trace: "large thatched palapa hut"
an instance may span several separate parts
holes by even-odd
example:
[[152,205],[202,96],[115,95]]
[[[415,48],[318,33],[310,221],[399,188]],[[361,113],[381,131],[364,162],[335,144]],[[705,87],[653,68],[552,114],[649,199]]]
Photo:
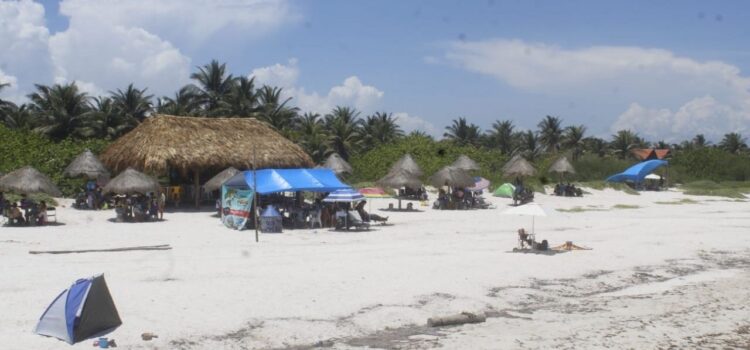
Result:
[[[230,167],[242,169],[313,167],[314,163],[301,147],[284,137],[267,124],[252,118],[203,118],[156,115],[148,118],[134,129],[111,144],[100,156],[101,161],[115,173],[131,167],[144,172],[156,175],[166,174],[171,169],[176,170],[185,175],[192,173],[196,189],[199,187],[199,174],[206,169],[218,171]],[[198,202],[199,191],[196,190],[196,206]]]

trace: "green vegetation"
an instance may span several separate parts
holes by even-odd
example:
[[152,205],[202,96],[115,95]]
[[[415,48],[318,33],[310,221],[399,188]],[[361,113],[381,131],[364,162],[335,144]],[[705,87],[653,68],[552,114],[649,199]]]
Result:
[[641,207],[637,205],[636,205],[617,204],[613,206],[612,209],[637,209]]
[[107,145],[109,141],[93,139],[83,141],[79,140],[67,139],[56,142],[45,136],[25,131],[10,130],[0,124],[0,172],[6,173],[24,166],[30,165],[51,178],[59,187],[65,195],[70,195],[83,185],[84,179],[69,179],[62,176],[63,170],[76,156],[88,148],[97,154]]
[[687,198],[683,198],[683,199],[672,201],[658,201],[654,202],[655,204],[670,205],[692,204],[696,204],[700,202]]
[[625,184],[619,183],[614,183],[608,182],[601,180],[597,181],[585,181],[580,183],[581,186],[588,187],[593,189],[602,190],[606,188],[625,192],[625,193],[633,195],[640,195],[639,192],[630,187]]
[[688,195],[705,196],[715,196],[739,199],[746,199],[745,193],[750,193],[750,182],[745,182],[727,181],[718,183],[713,181],[703,180],[705,181],[696,181],[685,184],[682,187],[684,193]]
[[576,206],[569,209],[557,209],[557,211],[569,213],[578,213],[592,211],[607,211],[608,209],[597,208],[589,207],[583,208],[585,207]]

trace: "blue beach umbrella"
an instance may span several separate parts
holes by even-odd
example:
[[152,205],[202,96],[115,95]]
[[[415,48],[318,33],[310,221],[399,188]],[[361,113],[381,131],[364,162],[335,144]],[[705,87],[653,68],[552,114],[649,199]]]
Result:
[[365,199],[365,196],[361,194],[361,193],[354,189],[348,188],[350,189],[341,189],[331,193],[322,201],[331,203],[336,202],[353,202]]

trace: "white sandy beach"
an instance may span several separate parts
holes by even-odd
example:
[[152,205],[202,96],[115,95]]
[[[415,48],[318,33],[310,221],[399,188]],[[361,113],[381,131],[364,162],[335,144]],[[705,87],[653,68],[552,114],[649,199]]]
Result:
[[[379,348],[424,349],[439,347],[447,349],[658,348],[750,348],[750,202],[714,197],[686,196],[677,191],[646,192],[636,196],[612,190],[592,191],[585,198],[560,198],[538,194],[536,201],[547,208],[568,209],[579,206],[593,211],[564,212],[536,220],[537,240],[546,239],[554,246],[569,240],[594,250],[569,252],[552,256],[508,252],[517,245],[516,229],[531,226],[531,218],[500,215],[511,200],[489,197],[497,209],[465,211],[435,211],[425,207],[421,213],[389,213],[391,226],[374,226],[370,232],[335,232],[327,229],[287,230],[282,234],[262,234],[259,243],[254,242],[254,231],[234,231],[224,228],[210,212],[165,213],[166,222],[135,224],[112,223],[113,213],[58,208],[59,226],[24,228],[0,227],[0,342],[2,349],[61,349],[68,344],[32,333],[38,318],[55,296],[77,278],[104,273],[124,324],[110,335],[122,349],[220,349],[313,348],[317,346],[339,349]],[[464,312],[487,312],[486,323],[430,329],[424,326],[428,317]],[[97,249],[170,243],[174,250],[45,255],[29,255],[28,250]],[[139,337],[142,332],[154,332],[159,338],[146,342]],[[372,209],[388,206],[386,200],[373,200]],[[698,203],[667,204],[684,198],[691,198]],[[84,341],[74,348],[91,348],[91,341]],[[639,207],[616,210],[617,204]]]

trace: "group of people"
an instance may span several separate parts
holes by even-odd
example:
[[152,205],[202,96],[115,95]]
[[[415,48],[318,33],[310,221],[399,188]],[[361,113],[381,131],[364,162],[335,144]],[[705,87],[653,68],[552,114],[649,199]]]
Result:
[[76,196],[74,204],[74,208],[81,209],[97,210],[106,209],[108,205],[108,198],[103,193],[102,188],[95,180],[89,180],[86,185]]
[[532,189],[524,186],[522,179],[518,176],[513,183],[515,188],[513,194],[513,200],[515,205],[524,204],[533,201],[534,197],[534,193]]
[[27,225],[46,225],[48,222],[47,204],[44,200],[36,203],[25,194],[21,194],[21,200],[17,203],[14,201],[10,201],[4,197],[4,193],[0,192],[0,213],[7,218],[10,225],[20,226]]
[[449,209],[486,209],[490,207],[489,203],[486,203],[484,199],[481,195],[482,191],[475,192],[462,188],[457,187],[451,188],[445,186],[439,190],[437,199],[433,204],[433,209],[438,209],[442,210]]
[[115,201],[116,221],[121,222],[127,221],[136,222],[143,222],[148,221],[163,220],[163,216],[166,202],[166,195],[162,190],[158,193],[151,192],[146,195],[139,194],[119,196],[115,197]]
[[558,196],[579,197],[583,196],[583,190],[568,182],[567,184],[560,183],[556,184],[554,188],[554,194]]

